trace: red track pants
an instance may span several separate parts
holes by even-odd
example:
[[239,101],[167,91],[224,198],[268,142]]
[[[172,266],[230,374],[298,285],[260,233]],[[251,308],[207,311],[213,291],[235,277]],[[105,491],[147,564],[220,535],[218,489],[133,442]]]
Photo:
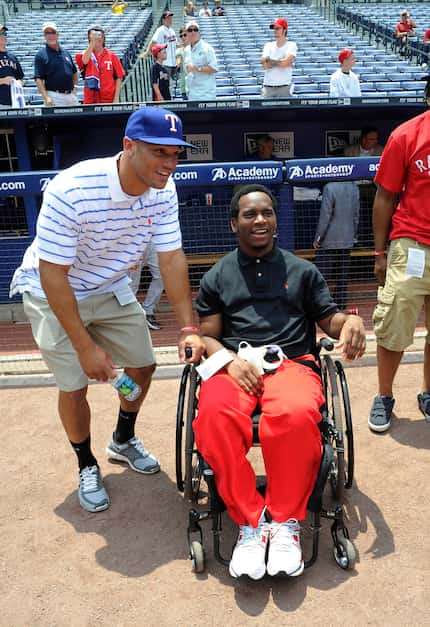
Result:
[[279,523],[292,518],[302,520],[306,518],[307,503],[315,483],[321,459],[321,435],[317,425],[321,419],[320,409],[324,402],[321,380],[315,372],[308,367],[286,359],[274,375],[263,375],[264,391],[257,401],[262,411],[259,426],[259,435],[267,476],[267,486],[265,498],[256,490],[256,479],[254,471],[246,456],[252,444],[252,421],[250,417],[257,403],[256,397],[243,391],[234,379],[223,370],[202,384],[199,399],[198,415],[193,423],[197,448],[214,471],[218,491],[226,506],[230,516],[239,525],[250,524],[256,528],[265,505],[274,520]]

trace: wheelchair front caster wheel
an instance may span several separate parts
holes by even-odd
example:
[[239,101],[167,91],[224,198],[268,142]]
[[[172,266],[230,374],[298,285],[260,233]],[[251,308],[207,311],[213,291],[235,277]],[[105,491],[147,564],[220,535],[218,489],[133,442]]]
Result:
[[192,562],[192,571],[196,573],[200,573],[204,572],[205,568],[205,559],[204,550],[202,544],[198,541],[193,541],[190,545],[190,558]]
[[333,548],[334,558],[339,567],[345,570],[353,569],[356,561],[356,552],[354,546],[350,540],[346,538],[341,538],[338,542]]

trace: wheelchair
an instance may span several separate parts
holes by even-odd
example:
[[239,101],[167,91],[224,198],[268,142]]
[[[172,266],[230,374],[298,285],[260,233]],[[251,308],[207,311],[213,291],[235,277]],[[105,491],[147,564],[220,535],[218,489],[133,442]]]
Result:
[[[332,521],[331,528],[334,558],[339,567],[345,570],[353,569],[356,559],[356,552],[345,523],[343,502],[346,490],[352,488],[354,472],[354,452],[353,429],[349,393],[344,369],[340,361],[334,360],[327,354],[320,355],[321,349],[330,352],[334,349],[333,341],[323,337],[317,344],[315,353],[318,365],[314,364],[322,380],[325,401],[321,411],[322,420],[319,424],[322,441],[322,455],[317,479],[307,507],[312,543],[312,552],[308,559],[304,559],[305,569],[314,564],[318,556],[322,517]],[[218,562],[227,566],[230,562],[221,554],[222,515],[226,508],[217,491],[214,473],[195,446],[193,424],[197,411],[200,378],[194,366],[187,364],[184,368],[180,383],[176,419],[176,478],[177,488],[194,507],[204,496],[201,491],[202,478],[207,484],[207,504],[204,510],[193,507],[189,510],[187,536],[192,570],[196,573],[204,573],[206,562],[201,521],[212,520],[213,552]],[[253,426],[253,446],[259,444],[258,428],[260,415],[257,410],[252,416]],[[324,507],[326,497],[326,485],[331,496],[329,507]],[[264,491],[264,484],[256,488]]]

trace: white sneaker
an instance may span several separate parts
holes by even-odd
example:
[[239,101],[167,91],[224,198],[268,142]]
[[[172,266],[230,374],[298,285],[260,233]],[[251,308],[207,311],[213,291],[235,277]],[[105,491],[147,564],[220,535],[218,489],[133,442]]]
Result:
[[267,571],[269,575],[273,576],[283,572],[289,576],[297,576],[303,573],[304,565],[300,543],[300,525],[296,519],[289,519],[288,521],[281,523],[272,522],[270,526],[270,536],[269,553],[267,567]]
[[239,537],[235,546],[230,563],[229,568],[230,575],[235,578],[246,575],[255,580],[261,579],[264,575],[266,571],[266,566],[265,562],[267,543],[269,532],[268,522],[261,522],[256,529],[249,525],[239,527]]

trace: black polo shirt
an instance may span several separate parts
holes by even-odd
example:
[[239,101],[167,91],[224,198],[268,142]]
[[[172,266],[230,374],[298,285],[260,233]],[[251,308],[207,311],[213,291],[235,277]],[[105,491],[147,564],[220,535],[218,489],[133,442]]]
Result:
[[263,257],[248,257],[238,249],[228,254],[213,266],[202,278],[196,304],[200,318],[216,314],[222,314],[223,326],[221,341],[228,349],[237,351],[239,342],[246,341],[255,346],[267,344],[279,344],[287,356],[291,358],[314,352],[316,340],[315,323],[335,313],[338,309],[330,294],[326,283],[315,265],[275,246],[271,253]]
[[[24,75],[21,65],[15,55],[6,51],[0,51],[0,78],[12,77],[18,80],[23,79]],[[0,84],[0,104],[11,106],[11,98],[10,85],[4,84]]]
[[36,53],[34,64],[34,78],[44,80],[45,84],[45,89],[51,91],[72,91],[74,87],[73,76],[77,71],[76,66],[70,54],[60,46],[58,51],[46,45]]

